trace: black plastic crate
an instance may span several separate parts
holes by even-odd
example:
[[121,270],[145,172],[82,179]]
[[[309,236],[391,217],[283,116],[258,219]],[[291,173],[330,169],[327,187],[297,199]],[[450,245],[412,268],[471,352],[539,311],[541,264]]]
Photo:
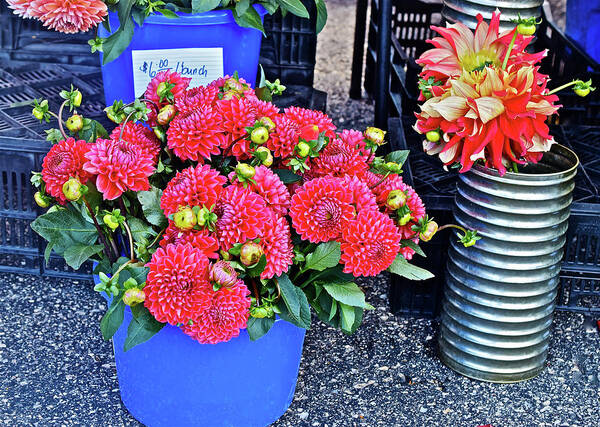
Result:
[[[316,61],[316,8],[314,0],[302,0],[310,15],[310,19],[300,18],[290,13],[284,17],[279,13],[265,16],[264,25],[266,36],[262,41],[259,61],[263,66],[267,78],[271,80],[279,79],[286,84],[312,86],[314,79],[314,69]],[[69,35],[45,29],[40,22],[30,19],[25,20],[15,15],[7,7],[3,0],[0,4],[0,59],[15,61],[35,62],[82,66],[99,66],[98,54],[91,54],[87,41],[95,37],[95,33],[91,31],[86,33]]]
[[[587,313],[600,313],[600,127],[553,126],[551,132],[558,142],[571,148],[578,154],[580,161],[573,198],[561,275],[561,281],[557,309]],[[406,117],[402,119],[393,118],[388,121],[391,149],[409,149],[411,153],[404,168],[404,180],[416,190],[423,200],[429,213],[444,222],[452,221],[452,211],[457,175],[456,171],[444,172],[438,157],[428,155],[422,151],[422,137],[411,128],[415,118]],[[434,243],[434,250],[428,249],[432,243],[421,244],[429,258],[415,257],[417,265],[432,271],[437,277],[424,282],[425,288],[394,278],[390,291],[391,310],[397,314],[432,317],[437,315],[440,293],[443,286],[445,273],[443,268],[445,261],[437,251],[445,256],[449,245],[448,235],[440,235]]]
[[[390,117],[397,117],[418,110],[418,74],[421,70],[414,60],[433,46],[425,41],[435,35],[429,25],[445,25],[441,13],[441,4],[418,1],[408,2],[400,0],[392,0],[391,38],[388,103]],[[600,82],[600,65],[588,55],[561,31],[544,15],[543,20],[536,33],[537,39],[532,47],[534,51],[548,50],[548,56],[541,61],[541,72],[549,75],[552,80],[552,87],[557,87],[576,78],[587,80],[591,78],[595,82]],[[558,114],[551,118],[552,124],[569,124],[600,125],[600,91],[593,92],[585,99],[574,94],[571,88],[558,93],[562,107]],[[371,0],[371,13],[367,43],[364,79],[364,88],[369,96],[374,96],[376,70],[378,69],[377,48],[379,33],[377,22],[380,0]],[[351,80],[356,84],[361,80],[356,76]],[[363,71],[358,67],[352,73],[358,73]],[[350,90],[355,93],[356,87]]]

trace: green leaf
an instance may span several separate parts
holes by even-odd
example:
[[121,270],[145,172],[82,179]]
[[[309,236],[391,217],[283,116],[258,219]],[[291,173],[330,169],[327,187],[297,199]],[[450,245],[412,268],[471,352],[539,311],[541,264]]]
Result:
[[97,138],[106,138],[108,135],[108,133],[104,127],[99,122],[95,120],[85,119],[86,124],[85,125],[81,132],[79,132],[79,138],[91,143],[95,142]]
[[[50,211],[38,217],[31,225],[32,229],[49,242],[50,247],[59,255],[64,256],[68,265],[75,269],[79,268],[82,262],[98,252],[94,246],[98,238],[97,230],[93,224],[86,221],[80,212],[76,210],[73,206],[69,205],[69,208]],[[84,251],[84,254],[75,253],[72,249],[67,252],[70,247],[76,247]]]
[[63,254],[65,260],[69,266],[76,270],[80,268],[80,266],[92,256],[102,252],[104,246],[100,245],[86,245],[79,243],[77,243],[68,247]]
[[142,206],[143,212],[147,220],[150,224],[165,228],[168,222],[160,206],[160,201],[163,191],[153,186],[149,191],[138,192],[137,197]]
[[263,254],[260,259],[256,265],[248,269],[247,271],[250,277],[259,277],[264,270],[266,266],[267,263],[266,256]]
[[317,9],[317,13],[316,30],[317,34],[321,32],[325,25],[327,20],[328,16],[326,5],[324,0],[315,0],[316,7]]
[[337,266],[339,263],[341,255],[340,244],[339,242],[332,241],[319,244],[314,252],[307,255],[306,260],[305,269],[310,269],[320,271]]
[[247,324],[247,330],[251,341],[255,341],[263,336],[270,330],[276,320],[272,318],[260,318],[250,317]]
[[134,241],[139,242],[147,242],[149,238],[156,235],[151,225],[140,219],[132,216],[127,216],[127,224],[129,225]]
[[330,283],[322,285],[324,288],[334,300],[349,306],[373,309],[372,306],[365,302],[365,296],[362,290],[353,282],[348,282],[344,283]]
[[396,258],[388,270],[393,273],[412,280],[426,280],[434,277],[434,275],[428,271],[419,267],[409,264],[407,260],[401,255],[403,254],[398,254]]
[[137,345],[147,341],[151,338],[163,328],[165,324],[157,321],[150,313],[146,307],[141,307],[138,312],[138,317],[133,317],[128,327],[127,336],[124,345],[124,351],[127,351]]
[[284,8],[288,11],[297,16],[304,18],[310,18],[309,14],[306,8],[300,0],[278,0],[281,5],[282,9]]
[[201,13],[213,10],[219,6],[222,0],[191,0],[192,13]]
[[388,162],[393,162],[398,164],[402,166],[408,157],[408,156],[410,152],[409,150],[398,150],[392,152],[385,156],[385,161]]
[[281,180],[284,184],[287,184],[297,182],[301,180],[301,176],[298,175],[293,173],[292,171],[284,169],[274,169],[273,171]]
[[260,31],[264,34],[264,30],[262,22],[260,16],[254,7],[249,7],[242,15],[238,15],[235,9],[233,11],[233,15],[236,22],[239,26],[247,28],[252,28],[256,29]]
[[121,298],[114,297],[112,301],[110,307],[102,318],[100,324],[101,331],[104,339],[106,340],[110,340],[122,324],[124,317],[124,313],[125,305]]
[[164,16],[171,19],[176,19],[180,17],[176,14],[176,13],[169,9],[158,9],[156,10]]
[[240,16],[244,15],[250,6],[250,0],[238,0],[235,4],[235,11],[238,16]]
[[118,58],[128,47],[132,39],[135,27],[130,15],[123,21],[121,21],[120,27],[103,42],[103,63],[104,65]]
[[354,307],[341,303],[339,303],[341,316],[341,327],[343,331],[350,332],[353,326],[355,322],[355,312]]
[[310,314],[310,308],[306,296],[302,290],[293,284],[285,273],[278,278],[278,282],[281,292],[283,303],[278,304],[281,310],[282,309],[281,317],[286,320],[302,328],[309,329],[311,321]]
[[404,247],[408,247],[412,249],[418,254],[424,257],[427,257],[425,253],[419,245],[413,241],[408,239],[404,239],[400,242],[403,248]]
[[330,321],[334,318],[337,313],[337,303],[336,301],[332,301],[331,309],[330,312],[329,317],[329,321]]

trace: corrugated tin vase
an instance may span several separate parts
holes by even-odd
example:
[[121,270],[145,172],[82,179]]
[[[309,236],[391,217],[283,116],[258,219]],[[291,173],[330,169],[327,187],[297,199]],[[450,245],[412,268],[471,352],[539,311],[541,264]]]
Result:
[[475,28],[477,22],[476,17],[480,12],[484,19],[489,22],[493,12],[498,8],[501,12],[501,30],[506,30],[514,28],[515,24],[510,21],[513,19],[517,19],[518,15],[522,17],[540,17],[543,0],[443,0],[444,5],[442,12],[445,19],[450,22],[461,22],[471,28]]
[[542,371],[547,357],[551,326],[563,253],[578,160],[576,154],[556,143],[538,164],[525,167],[517,174],[508,172],[502,177],[495,170],[477,166],[467,173],[461,174],[457,184],[454,212],[457,223],[467,228],[478,230],[481,238],[475,246],[466,248],[453,238],[450,247],[441,319],[440,354],[442,361],[457,372],[475,379],[494,382],[515,382],[532,378]]

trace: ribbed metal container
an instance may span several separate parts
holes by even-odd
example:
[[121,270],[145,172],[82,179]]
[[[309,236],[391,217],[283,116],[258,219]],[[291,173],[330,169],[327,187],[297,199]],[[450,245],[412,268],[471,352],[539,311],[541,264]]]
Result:
[[476,16],[480,13],[487,22],[491,17],[493,12],[498,8],[501,12],[501,30],[512,29],[516,25],[510,21],[517,18],[520,13],[520,17],[540,17],[543,0],[501,0],[497,1],[491,0],[443,0],[444,5],[442,12],[445,19],[450,22],[461,22],[471,28],[475,28],[477,21]]
[[461,374],[480,380],[495,382],[516,382],[534,377],[542,370],[547,356],[552,318],[557,291],[558,280],[578,160],[576,154],[556,143],[538,164],[525,167],[519,174],[507,173],[502,177],[494,170],[477,165],[469,172],[460,175],[454,209],[455,221],[464,227],[477,230],[482,238],[475,246],[466,248],[453,238],[450,248],[441,318],[440,353],[443,362]]

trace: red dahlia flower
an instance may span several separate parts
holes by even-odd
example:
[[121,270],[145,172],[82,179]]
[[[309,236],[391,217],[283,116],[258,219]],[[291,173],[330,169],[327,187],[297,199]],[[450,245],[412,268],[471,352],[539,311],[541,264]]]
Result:
[[319,129],[319,133],[324,132],[327,137],[334,138],[336,128],[331,119],[325,114],[319,111],[295,107],[289,107],[284,110],[285,117],[296,123],[301,128],[302,128],[308,125],[316,125]]
[[83,167],[86,161],[85,155],[89,150],[91,145],[82,140],[77,141],[73,138],[68,138],[52,146],[48,153],[43,160],[42,177],[46,186],[46,192],[57,199],[62,204],[67,202],[62,189],[64,183],[72,177],[78,178],[79,182],[84,184],[92,178],[92,174],[86,171]]
[[125,127],[122,134],[122,140],[126,141],[130,144],[137,145],[152,156],[153,159],[156,163],[161,149],[160,142],[153,133],[151,129],[148,128],[140,123],[126,122],[125,126],[122,124],[115,128],[109,137],[114,140],[118,140],[121,135],[121,128]]
[[164,82],[175,86],[170,90],[175,99],[183,95],[189,84],[192,78],[183,78],[180,74],[169,70],[159,72],[150,82],[144,94],[144,98],[152,102],[147,103],[148,107],[151,111],[149,115],[149,125],[155,125],[155,123],[157,112],[156,108],[160,109],[161,108],[169,103],[167,100],[163,99],[161,103],[160,97],[157,92],[159,85]]
[[282,158],[286,158],[293,155],[295,147],[298,144],[300,136],[300,128],[297,123],[296,123],[282,115],[279,115],[273,120],[276,126],[275,130],[271,135],[266,144],[269,149],[273,152],[274,156]]
[[244,243],[248,240],[252,240],[258,237],[262,236],[264,229],[270,217],[271,213],[268,209],[263,198],[249,189],[232,185],[224,189],[214,211],[218,217],[216,225],[216,230],[221,246],[222,250],[229,250],[235,243]]
[[144,304],[156,319],[160,322],[167,322],[173,325],[180,323],[186,324],[209,306],[211,302],[207,289],[213,290],[208,281],[208,271],[209,263],[208,259],[200,249],[195,248],[190,244],[172,244],[164,248],[158,248],[147,265],[149,271],[144,292],[146,296]]
[[105,200],[114,200],[126,191],[146,191],[151,188],[148,179],[155,169],[154,162],[151,155],[137,145],[130,144],[125,141],[117,141],[109,139],[97,139],[96,143],[92,144],[85,156],[88,160],[83,167],[88,172],[97,175],[96,184],[97,189],[102,192]]
[[396,257],[400,248],[400,241],[401,237],[392,219],[386,215],[376,211],[365,210],[359,213],[356,219],[347,222],[343,229],[341,244],[341,261],[344,265],[344,273],[352,273],[355,277],[362,276],[375,276],[390,266]]
[[222,99],[217,102],[217,108],[221,127],[227,136],[222,146],[223,148],[227,148],[228,152],[239,158],[248,158],[250,152],[249,139],[242,139],[236,142],[230,147],[233,141],[247,134],[246,127],[253,126],[257,118],[257,111],[253,101],[248,98],[240,98],[234,97],[230,99]]
[[182,230],[175,226],[174,221],[169,221],[169,225],[165,231],[163,237],[160,242],[160,246],[163,248],[170,244],[182,244],[189,243],[194,247],[201,250],[208,258],[215,259],[219,258],[219,244],[217,238],[207,230],[197,230],[193,229],[189,230]]
[[252,179],[256,182],[250,184],[249,188],[261,196],[265,201],[268,207],[277,214],[282,216],[286,215],[290,205],[290,195],[288,190],[279,177],[268,168],[264,166],[255,167],[255,174]]
[[180,112],[172,121],[167,132],[167,145],[179,157],[183,160],[203,161],[203,159],[210,159],[212,155],[220,154],[220,146],[227,140],[222,133],[222,127],[221,118],[215,109],[208,106],[204,106],[185,112]]
[[250,292],[241,279],[234,285],[230,287],[222,287],[216,292],[209,288],[205,288],[205,294],[207,298],[202,310],[198,312],[191,325],[185,325],[182,330],[189,336],[203,344],[216,344],[222,342],[226,342],[235,337],[239,336],[240,329],[246,328],[249,315],[249,311],[251,303],[249,296]]
[[343,223],[355,217],[355,209],[353,205],[353,193],[344,186],[340,178],[324,177],[311,180],[305,183],[301,188],[297,190],[292,198],[290,213],[294,228],[302,238],[313,243],[324,242],[338,239],[341,235]]
[[260,242],[264,252],[267,262],[265,269],[261,274],[261,279],[266,279],[278,276],[287,271],[290,265],[292,265],[294,256],[290,230],[289,225],[285,217],[281,216],[272,215],[272,219],[265,229],[264,234]]
[[360,175],[369,168],[365,158],[361,154],[360,150],[342,139],[337,138],[330,141],[329,143],[312,162],[311,168],[308,172],[308,176],[326,176],[328,175],[341,177],[347,175]]
[[367,210],[371,210],[375,211],[378,210],[378,205],[374,194],[365,183],[355,176],[345,176],[342,180],[342,185],[353,195],[353,200],[352,204],[356,207],[357,211]]
[[29,16],[38,19],[43,22],[44,26],[57,31],[65,33],[70,33],[85,32],[101,23],[107,14],[107,6],[103,1],[99,0],[33,0],[27,10]]
[[175,98],[175,105],[178,111],[186,113],[205,106],[215,107],[218,99],[218,89],[214,86],[199,86],[185,91],[179,96]]
[[195,167],[190,167],[178,173],[167,185],[161,198],[161,207],[167,216],[176,212],[180,206],[196,206],[209,208],[215,205],[223,190],[223,186],[226,182],[226,178],[216,170],[207,165],[199,165]]

